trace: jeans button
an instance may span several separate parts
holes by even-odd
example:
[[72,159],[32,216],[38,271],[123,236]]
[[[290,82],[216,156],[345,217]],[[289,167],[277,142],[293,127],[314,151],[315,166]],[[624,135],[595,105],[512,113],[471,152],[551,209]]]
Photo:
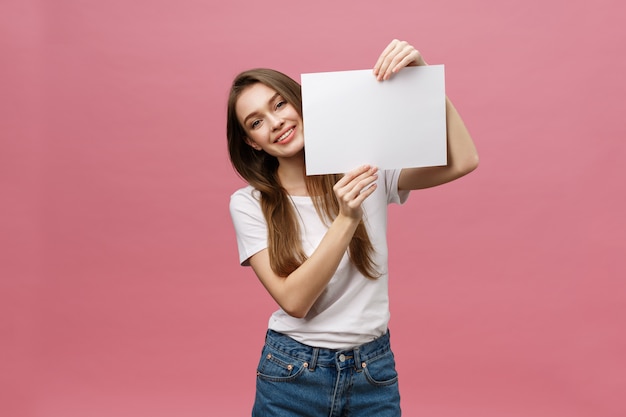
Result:
[[346,358],[344,354],[340,354],[339,359],[339,361],[343,363],[343,361],[344,363]]

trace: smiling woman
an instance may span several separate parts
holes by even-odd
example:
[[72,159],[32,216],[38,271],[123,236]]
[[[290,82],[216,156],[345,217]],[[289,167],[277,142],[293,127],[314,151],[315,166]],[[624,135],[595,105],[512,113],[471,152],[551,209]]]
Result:
[[[250,184],[231,195],[230,211],[236,231],[241,264],[251,266],[261,282],[280,307],[271,317],[265,345],[257,373],[257,387],[253,416],[326,416],[332,414],[386,417],[400,415],[397,375],[387,327],[389,319],[386,226],[388,204],[407,201],[409,190],[442,184],[467,174],[477,166],[477,153],[468,132],[451,103],[447,104],[449,164],[443,167],[382,171],[366,164],[344,175],[306,176],[300,84],[280,72],[267,69],[255,69],[240,74],[233,83],[228,105],[227,136],[231,161],[237,172]],[[377,59],[372,76],[383,82],[408,65],[427,65],[417,50],[405,42],[393,40]],[[297,402],[289,401],[295,394],[301,399]]]
[[[302,118],[294,106],[290,104],[277,92],[264,84],[256,83],[243,91],[236,105],[236,115],[247,115],[243,117],[238,117],[247,134],[246,143],[258,151],[262,150],[279,159],[286,158],[303,151],[304,144],[302,122]],[[293,146],[286,147],[289,143]]]

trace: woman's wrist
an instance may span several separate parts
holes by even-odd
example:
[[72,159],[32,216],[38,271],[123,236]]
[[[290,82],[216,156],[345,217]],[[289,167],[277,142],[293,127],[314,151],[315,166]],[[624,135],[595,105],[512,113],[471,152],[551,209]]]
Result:
[[335,224],[335,223],[340,227],[350,228],[354,229],[351,231],[354,231],[358,225],[360,223],[361,219],[360,217],[353,217],[346,215],[342,213],[339,213],[337,217],[335,219],[333,223]]

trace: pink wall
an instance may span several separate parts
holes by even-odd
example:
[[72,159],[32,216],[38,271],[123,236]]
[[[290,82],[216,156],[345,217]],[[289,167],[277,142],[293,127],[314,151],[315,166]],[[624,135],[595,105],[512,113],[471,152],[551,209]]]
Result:
[[0,6],[0,228],[0,415],[13,417],[248,416],[254,389],[254,369],[272,302],[249,270],[238,267],[235,241],[227,209],[229,194],[242,184],[230,167],[225,148],[225,100],[229,82],[238,71],[257,66],[271,66],[298,78],[300,73],[369,68],[391,37],[404,38],[420,48],[429,62],[446,64],[448,94],[460,109],[480,149],[481,167],[467,178],[441,188],[414,193],[406,206],[393,208],[390,222],[392,331],[400,372],[405,416],[614,417],[626,415],[626,325],[624,161],[626,147],[623,113],[626,33],[621,22],[626,6],[616,0],[535,2],[504,0],[417,2],[328,1],[275,3],[244,1],[151,1],[4,0]]

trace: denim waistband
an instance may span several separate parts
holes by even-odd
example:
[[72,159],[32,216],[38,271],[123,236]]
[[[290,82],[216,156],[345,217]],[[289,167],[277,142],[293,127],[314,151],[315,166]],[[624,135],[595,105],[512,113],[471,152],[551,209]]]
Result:
[[390,341],[389,330],[382,336],[372,341],[356,347],[348,349],[333,349],[313,347],[299,342],[284,334],[268,329],[266,336],[266,344],[294,358],[306,361],[310,370],[314,370],[316,366],[325,367],[335,367],[340,368],[353,367],[361,369],[367,366],[367,362],[376,358],[390,351]]

